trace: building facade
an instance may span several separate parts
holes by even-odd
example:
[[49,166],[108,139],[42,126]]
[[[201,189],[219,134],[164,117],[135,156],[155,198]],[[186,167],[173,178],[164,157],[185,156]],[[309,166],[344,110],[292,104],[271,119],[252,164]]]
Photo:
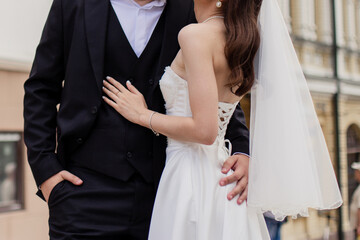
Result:
[[[349,206],[352,194],[357,184],[354,179],[353,170],[349,167],[353,161],[360,161],[360,0],[277,0],[282,12],[308,83],[319,120],[322,127],[333,163],[334,168],[339,180],[344,203],[340,210],[328,211],[321,211],[311,210],[309,218],[290,219],[283,225],[281,233],[283,240],[318,239],[354,239],[353,232],[349,224]],[[244,108],[248,109],[250,105],[249,98],[245,98],[242,103]]]
[[[309,218],[290,219],[282,226],[282,238],[286,240],[321,239],[351,239],[352,233],[349,224],[349,201],[356,186],[350,166],[353,161],[360,161],[360,0],[278,0],[305,74],[307,78],[317,113],[325,136],[336,173],[339,178],[344,203],[340,210],[325,212],[311,210]],[[19,0],[15,1],[5,0],[0,2],[0,107],[1,111],[0,124],[0,240],[43,240],[48,239],[47,219],[48,215],[46,204],[35,195],[36,188],[26,158],[26,151],[23,141],[23,123],[22,114],[23,84],[28,75],[36,46],[39,40],[41,31],[52,0],[39,0],[35,1]],[[249,121],[250,98],[248,96],[243,99],[242,105]]]

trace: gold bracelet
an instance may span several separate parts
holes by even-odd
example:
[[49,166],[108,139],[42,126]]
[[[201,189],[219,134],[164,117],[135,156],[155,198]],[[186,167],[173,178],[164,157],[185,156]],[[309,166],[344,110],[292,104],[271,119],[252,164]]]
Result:
[[155,112],[151,112],[153,113],[151,114],[149,120],[149,124],[150,128],[155,135],[158,136],[159,136],[159,133],[154,130],[151,123],[153,115],[154,115],[158,112],[153,111]]

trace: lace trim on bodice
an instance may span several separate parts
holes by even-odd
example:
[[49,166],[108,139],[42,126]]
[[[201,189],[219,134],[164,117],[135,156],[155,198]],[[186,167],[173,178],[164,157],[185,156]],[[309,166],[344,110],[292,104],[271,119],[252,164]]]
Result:
[[235,110],[237,105],[240,102],[232,103],[219,102],[218,105],[218,115],[219,119],[218,121],[219,125],[218,128],[218,136],[222,138],[223,137],[225,137],[226,130],[232,116]]

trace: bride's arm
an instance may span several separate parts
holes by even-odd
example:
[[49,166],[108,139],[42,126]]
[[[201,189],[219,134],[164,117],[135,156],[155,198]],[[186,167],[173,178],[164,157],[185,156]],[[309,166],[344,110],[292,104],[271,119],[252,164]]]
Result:
[[[218,100],[216,80],[213,65],[213,58],[211,48],[211,41],[208,40],[208,34],[204,34],[197,25],[189,25],[181,30],[179,34],[179,43],[181,48],[186,71],[186,78],[188,82],[189,93],[192,117],[185,117],[171,116],[157,113],[151,117],[151,127],[156,131],[171,138],[184,141],[198,142],[204,144],[212,144],[217,136],[218,128]],[[131,83],[127,81],[127,89],[112,78],[108,78],[108,82],[104,81],[104,91],[113,101],[104,96],[104,100],[122,115],[130,121],[145,127],[150,128],[150,118],[153,112],[147,108],[143,97]]]

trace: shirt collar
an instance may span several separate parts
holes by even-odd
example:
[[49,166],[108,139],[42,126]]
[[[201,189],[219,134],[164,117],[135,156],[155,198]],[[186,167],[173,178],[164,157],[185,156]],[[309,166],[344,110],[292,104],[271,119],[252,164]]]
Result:
[[161,7],[163,7],[166,3],[168,1],[164,0],[155,0],[152,2],[150,2],[154,4],[154,6]]
[[135,6],[142,9],[150,9],[154,7],[164,7],[167,1],[168,0],[155,0],[143,6],[141,6],[133,0],[127,0]]

